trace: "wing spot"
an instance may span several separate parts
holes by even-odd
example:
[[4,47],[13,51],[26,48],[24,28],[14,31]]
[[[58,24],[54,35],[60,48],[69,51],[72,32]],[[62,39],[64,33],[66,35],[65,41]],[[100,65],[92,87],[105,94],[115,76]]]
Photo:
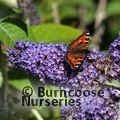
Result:
[[88,31],[86,34],[89,35],[90,35]]
[[89,37],[86,37],[85,40],[89,40]]

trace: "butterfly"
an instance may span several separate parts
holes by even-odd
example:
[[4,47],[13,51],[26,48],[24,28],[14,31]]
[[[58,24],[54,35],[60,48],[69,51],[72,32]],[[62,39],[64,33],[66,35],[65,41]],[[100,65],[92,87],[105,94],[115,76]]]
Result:
[[81,65],[87,54],[89,50],[88,49],[88,45],[90,40],[89,35],[90,37],[90,34],[88,30],[84,32],[83,33],[83,34],[77,38],[74,42],[72,42],[68,48],[67,52],[66,53],[66,59],[67,61],[70,65],[73,70],[74,70],[78,69]]

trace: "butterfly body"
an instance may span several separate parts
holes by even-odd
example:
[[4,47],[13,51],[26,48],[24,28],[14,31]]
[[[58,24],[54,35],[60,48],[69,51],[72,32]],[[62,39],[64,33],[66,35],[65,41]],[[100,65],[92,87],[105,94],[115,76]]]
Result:
[[85,57],[88,52],[89,37],[89,31],[86,31],[80,36],[72,43],[71,44],[68,49],[67,53],[66,54],[67,61],[70,65],[73,70],[74,68],[74,70],[79,68],[81,65],[81,64]]

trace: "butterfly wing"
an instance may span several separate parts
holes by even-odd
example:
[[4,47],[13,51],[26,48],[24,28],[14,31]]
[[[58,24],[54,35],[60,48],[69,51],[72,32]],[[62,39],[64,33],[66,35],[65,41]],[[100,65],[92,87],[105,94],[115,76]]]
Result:
[[68,49],[66,56],[68,62],[71,66],[74,70],[75,69],[78,68],[80,64],[81,64],[85,57],[88,51],[89,36],[89,31],[84,32],[81,36],[80,36],[72,43]]
[[71,55],[73,54],[69,53],[68,52],[67,57],[69,61],[68,61],[73,69],[78,68],[81,63],[85,57],[85,55],[83,54],[79,54],[79,56]]

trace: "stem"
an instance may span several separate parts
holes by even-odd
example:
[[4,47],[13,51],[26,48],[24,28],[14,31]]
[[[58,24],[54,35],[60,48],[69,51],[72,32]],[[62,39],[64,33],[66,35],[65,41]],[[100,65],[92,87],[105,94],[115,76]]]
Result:
[[99,0],[98,7],[96,14],[95,25],[94,27],[95,31],[94,36],[93,34],[95,41],[94,40],[94,45],[97,49],[101,49],[99,47],[101,40],[101,38],[103,34],[105,29],[104,25],[102,25],[102,23],[106,16],[105,14],[105,10],[107,2],[107,0]]
[[55,24],[56,23],[60,23],[59,11],[58,10],[58,4],[54,1],[56,0],[52,0],[51,6],[52,8],[52,12]]
[[[3,92],[4,94],[4,89],[1,83],[0,90],[0,118],[4,118],[4,105],[3,107],[4,101],[4,96]],[[2,74],[1,70],[0,69],[0,74],[1,80],[3,83],[3,78],[1,74]]]
[[87,10],[85,6],[79,6],[78,9],[79,23],[79,28],[84,31],[86,26],[86,19],[85,18]]
[[6,57],[0,50],[0,67],[3,77],[3,87],[2,85],[3,89],[3,108],[4,106],[3,110],[4,108],[5,120],[9,119],[8,118],[8,98],[7,100],[8,96],[8,79],[7,68],[7,64]]
[[37,119],[38,120],[44,120],[40,114],[39,114],[37,110],[33,109],[31,109],[31,111],[33,114]]
[[93,27],[96,29],[100,26],[102,22],[105,18],[106,14],[105,16],[105,10],[107,2],[107,0],[99,0],[98,7],[96,14],[95,26]]

